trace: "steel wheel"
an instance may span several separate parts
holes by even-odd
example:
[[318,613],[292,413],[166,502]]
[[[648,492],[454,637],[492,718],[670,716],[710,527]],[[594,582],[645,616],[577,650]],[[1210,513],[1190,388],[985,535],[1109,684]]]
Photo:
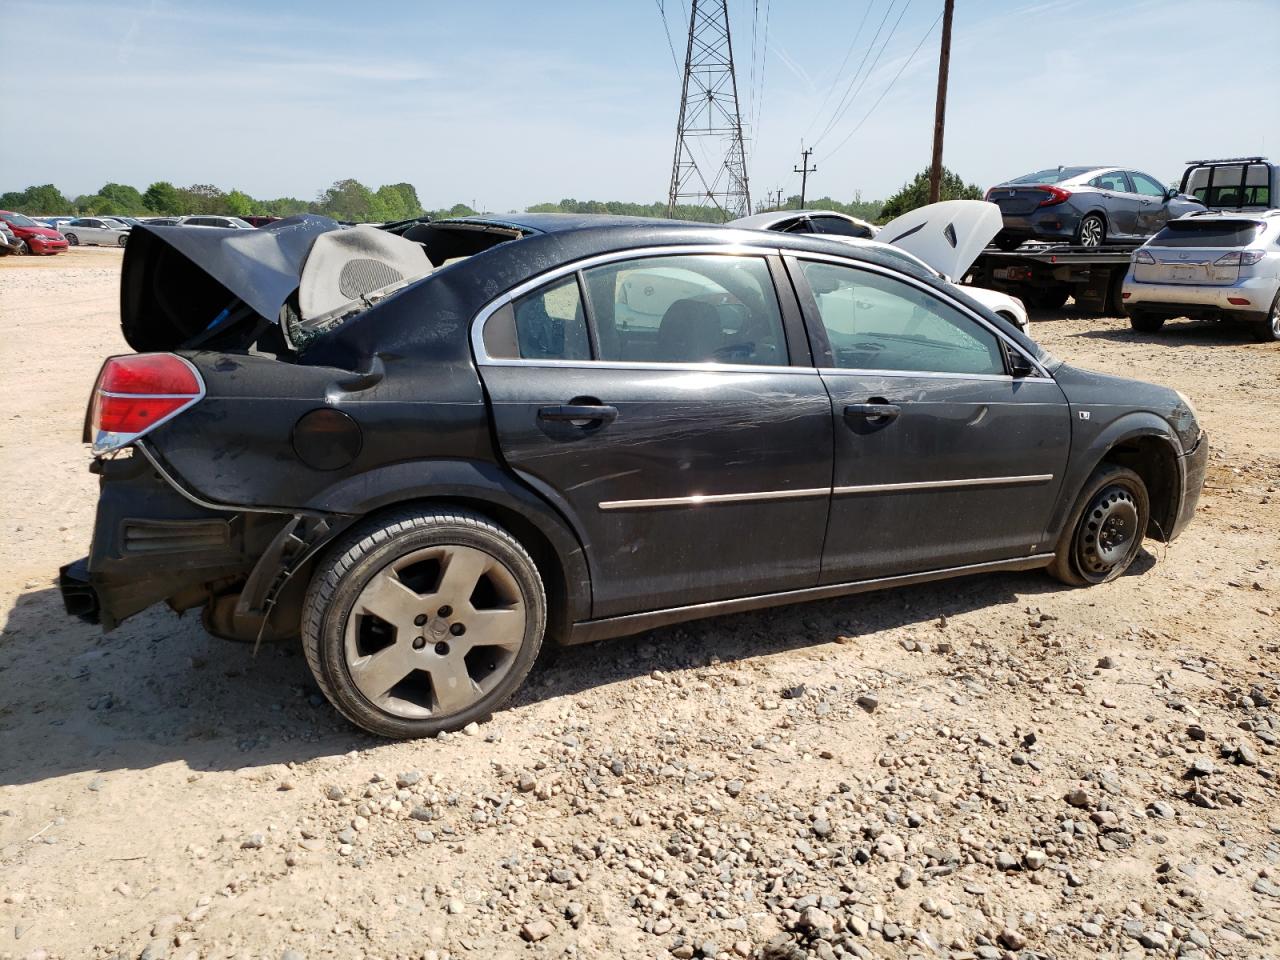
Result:
[[304,601],[301,632],[308,663],[324,694],[348,719],[372,733],[394,737],[416,737],[459,728],[487,716],[518,688],[538,655],[546,620],[546,598],[539,571],[521,544],[507,532],[479,514],[443,509],[411,509],[370,519],[333,546],[317,565]]
[[1094,214],[1089,214],[1082,220],[1078,229],[1077,243],[1081,246],[1092,248],[1101,246],[1105,237],[1105,223],[1101,216]]
[[526,614],[515,577],[500,561],[480,550],[457,544],[414,551],[386,566],[371,579],[356,600],[347,620],[345,639],[346,666],[356,686],[376,707],[401,718],[420,719],[460,713],[480,700],[503,680],[524,640]]
[[1149,496],[1143,479],[1131,469],[1104,461],[1094,472],[1080,493],[1068,522],[1062,530],[1049,571],[1056,579],[1073,586],[1101,584],[1121,576],[1137,556],[1145,538],[1150,516]]

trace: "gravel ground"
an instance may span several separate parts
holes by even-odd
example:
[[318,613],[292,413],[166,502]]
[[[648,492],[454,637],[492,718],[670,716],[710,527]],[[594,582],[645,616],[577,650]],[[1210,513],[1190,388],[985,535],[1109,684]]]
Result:
[[151,610],[108,636],[64,617],[52,582],[57,566],[86,552],[96,491],[79,435],[85,401],[102,356],[124,349],[116,324],[119,251],[80,248],[55,259],[0,259],[3,568],[0,590],[0,958],[301,958],[638,957],[1259,958],[1280,956],[1280,570],[1280,350],[1225,327],[1177,323],[1157,337],[1134,336],[1124,321],[1058,313],[1036,318],[1034,335],[1069,362],[1175,385],[1196,399],[1214,447],[1200,516],[1172,548],[1153,544],[1121,581],[1089,590],[1066,590],[1039,573],[996,575],[696,623],[546,657],[515,702],[484,725],[433,741],[389,745],[352,731],[321,700],[297,649],[252,649],[206,637],[195,618]]

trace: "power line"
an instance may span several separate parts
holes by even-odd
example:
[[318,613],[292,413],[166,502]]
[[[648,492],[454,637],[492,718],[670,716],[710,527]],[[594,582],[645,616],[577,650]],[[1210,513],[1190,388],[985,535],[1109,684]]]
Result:
[[836,115],[823,133],[819,137],[815,144],[819,142],[844,118],[878,65],[879,61],[887,48],[912,1],[906,0],[893,26],[880,47],[875,58],[842,111]]
[[677,73],[681,73],[681,68],[675,50],[663,4],[663,0],[655,0],[658,9],[662,20],[665,34],[674,67],[675,66]]
[[847,87],[842,95],[826,125],[820,133],[816,142],[821,141],[837,121],[838,117],[848,102],[856,84],[881,34],[896,1],[890,0],[883,17]]
[[845,68],[862,31],[870,11],[874,5],[874,0],[865,6],[863,15],[841,63],[831,84],[827,87],[827,91],[819,107],[815,112],[804,133],[805,137],[812,129],[814,124],[830,99],[831,93],[843,78]]
[[824,155],[824,160],[829,159],[845,145],[862,126],[879,105],[898,80],[942,19],[941,12],[927,30],[924,35],[895,75],[868,111],[838,145]]

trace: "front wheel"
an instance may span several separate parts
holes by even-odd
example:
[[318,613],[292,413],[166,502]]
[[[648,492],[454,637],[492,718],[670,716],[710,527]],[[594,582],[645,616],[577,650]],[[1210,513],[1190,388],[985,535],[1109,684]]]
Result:
[[1091,213],[1082,218],[1076,230],[1075,241],[1076,245],[1088,248],[1095,248],[1100,247],[1104,244],[1106,237],[1106,223],[1101,214]]
[[74,233],[66,233],[64,235],[67,242],[68,246],[78,246],[80,242],[78,236]]
[[309,666],[326,697],[348,720],[374,734],[397,738],[421,737],[462,727],[491,713],[520,686],[537,656],[545,630],[546,598],[536,566],[516,539],[484,517],[460,509],[405,510],[365,523],[333,549],[318,565],[304,600],[302,639]]
[[1165,322],[1165,317],[1135,310],[1130,310],[1128,317],[1131,327],[1134,331],[1145,333],[1155,333],[1160,331]]
[[1278,291],[1266,319],[1252,323],[1251,330],[1255,340],[1262,342],[1275,342],[1280,341],[1280,291]]
[[123,235],[118,238],[118,247],[126,247],[127,236]]
[[15,252],[17,256],[23,256],[30,255],[31,251],[29,245],[26,240],[19,240],[18,246]]
[[1143,480],[1132,470],[1105,462],[1097,468],[1082,491],[1070,518],[1059,539],[1049,571],[1055,578],[1072,587],[1106,583],[1121,576],[1137,556],[1145,536],[1150,514],[1149,497]]
[[1022,238],[1016,237],[1005,237],[997,236],[994,242],[997,247],[1002,251],[1009,252],[1014,250],[1021,246],[1023,242]]

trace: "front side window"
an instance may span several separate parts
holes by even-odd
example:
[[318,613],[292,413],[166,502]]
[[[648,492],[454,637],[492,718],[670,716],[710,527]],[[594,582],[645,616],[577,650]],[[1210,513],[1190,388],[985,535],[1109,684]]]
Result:
[[1141,195],[1152,197],[1163,198],[1165,194],[1165,188],[1151,177],[1136,171],[1130,171],[1130,177],[1134,185],[1135,192]]
[[998,338],[963,312],[911,284],[869,270],[821,262],[804,261],[801,269],[814,295],[820,317],[832,349],[834,364],[837,368],[993,375],[1006,374],[1003,355]]
[[643,258],[605,265],[583,271],[599,341],[599,359],[607,361],[786,365],[788,357],[779,305],[766,261],[760,257],[709,254]]

